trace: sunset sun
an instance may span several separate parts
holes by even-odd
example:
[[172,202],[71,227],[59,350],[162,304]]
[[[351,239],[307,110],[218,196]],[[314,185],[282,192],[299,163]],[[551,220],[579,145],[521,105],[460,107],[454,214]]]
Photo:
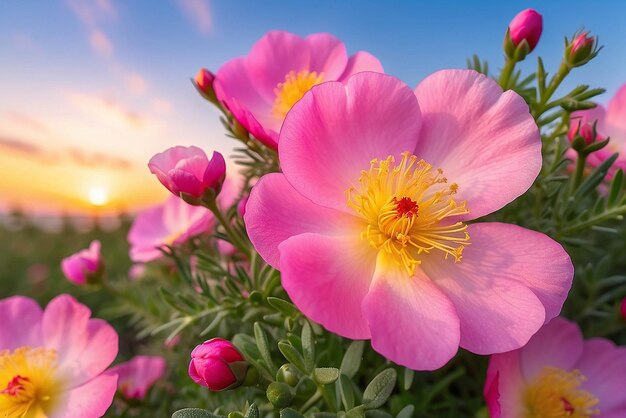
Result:
[[94,186],[89,189],[87,197],[90,203],[95,206],[102,206],[106,205],[109,201],[109,195],[107,190],[102,187],[98,186]]

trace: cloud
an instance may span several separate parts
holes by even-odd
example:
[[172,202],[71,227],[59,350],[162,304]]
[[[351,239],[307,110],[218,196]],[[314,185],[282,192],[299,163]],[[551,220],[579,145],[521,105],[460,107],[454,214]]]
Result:
[[202,34],[206,34],[210,32],[213,26],[212,14],[208,0],[178,0],[177,3],[182,12]]
[[105,0],[87,1],[83,0],[66,0],[66,3],[69,8],[86,27],[90,28],[94,28],[98,22],[105,19],[109,20],[117,18],[117,11],[110,0]]
[[100,30],[95,29],[91,31],[89,38],[90,44],[93,50],[100,55],[109,58],[113,55],[114,48],[112,43],[106,35]]
[[161,98],[157,98],[152,101],[151,105],[151,109],[156,113],[162,115],[166,115],[171,114],[171,113],[173,109],[173,105],[167,99]]
[[78,149],[71,148],[67,150],[68,154],[72,160],[79,165],[92,168],[99,167],[105,167],[113,169],[124,170],[130,169],[133,165],[130,161],[122,158],[111,156],[101,153],[86,153]]
[[49,129],[47,125],[39,120],[28,115],[27,114],[15,111],[9,111],[4,113],[5,116],[9,121],[29,130],[40,133],[48,133]]
[[131,93],[135,95],[140,95],[144,93],[147,89],[147,83],[145,79],[139,74],[135,72],[131,72],[126,74],[125,78],[125,82],[126,86]]
[[82,111],[106,123],[123,128],[141,129],[147,125],[146,119],[137,112],[127,109],[112,99],[78,93],[68,93],[67,98],[71,104],[75,106],[78,110]]
[[89,152],[76,148],[66,148],[62,153],[45,149],[35,143],[25,140],[13,137],[0,135],[0,147],[3,151],[27,157],[32,160],[41,162],[46,164],[63,165],[70,161],[80,166],[92,168],[106,168],[116,170],[128,170],[132,168],[133,164],[130,160],[97,152]]

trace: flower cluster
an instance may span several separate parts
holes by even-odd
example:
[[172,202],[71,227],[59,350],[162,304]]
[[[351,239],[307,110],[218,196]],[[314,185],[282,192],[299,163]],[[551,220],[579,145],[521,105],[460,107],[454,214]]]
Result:
[[[349,56],[345,45],[329,33],[302,36],[274,30],[262,37],[246,56],[227,61],[216,73],[202,68],[192,81],[202,98],[218,108],[228,134],[240,144],[233,159],[241,171],[233,170],[222,154],[195,147],[171,147],[149,160],[148,169],[172,195],[163,203],[136,215],[127,234],[132,281],[106,277],[99,242],[61,261],[63,272],[79,292],[106,292],[116,303],[104,310],[125,333],[138,336],[123,353],[124,360],[107,370],[117,355],[117,335],[110,325],[90,318],[90,311],[68,295],[56,297],[43,312],[33,300],[16,296],[0,302],[0,315],[7,323],[0,330],[0,417],[98,417],[110,407],[124,416],[140,416],[149,409],[181,418],[202,416],[259,418],[260,414],[290,418],[331,416],[487,416],[494,418],[626,417],[626,349],[615,344],[626,341],[623,260],[626,148],[626,84],[605,107],[590,100],[603,91],[581,85],[564,96],[556,96],[564,79],[576,68],[588,64],[602,49],[588,31],[567,38],[560,67],[549,77],[540,58],[536,72],[525,78],[515,66],[536,50],[543,33],[543,17],[531,8],[513,18],[504,35],[504,67],[496,76],[476,56],[467,69],[444,69],[431,74],[413,88],[384,70],[377,57],[362,51]],[[483,400],[474,389],[484,383]]]

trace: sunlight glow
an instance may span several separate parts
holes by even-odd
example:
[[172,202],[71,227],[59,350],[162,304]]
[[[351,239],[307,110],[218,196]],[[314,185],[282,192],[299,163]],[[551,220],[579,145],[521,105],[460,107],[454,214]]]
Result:
[[88,194],[88,199],[91,204],[95,206],[103,206],[108,203],[109,199],[108,192],[102,187],[98,186],[94,186],[89,189]]

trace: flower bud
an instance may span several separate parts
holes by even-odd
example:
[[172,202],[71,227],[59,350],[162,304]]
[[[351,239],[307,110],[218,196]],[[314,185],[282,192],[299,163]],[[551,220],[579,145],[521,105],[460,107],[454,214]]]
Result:
[[88,249],[82,250],[62,260],[61,264],[61,268],[64,274],[69,281],[77,285],[84,285],[90,283],[97,283],[100,279],[104,271],[104,264],[101,258],[101,246],[100,242],[96,240],[91,243]]
[[567,136],[570,142],[573,142],[577,137],[581,137],[586,145],[590,145],[590,144],[604,139],[600,135],[596,130],[595,124],[588,123],[584,123],[584,124],[579,121],[578,123],[572,123],[568,132]]
[[294,396],[294,392],[292,388],[288,385],[284,383],[280,382],[272,382],[268,387],[266,393],[267,398],[271,402],[274,407],[279,408],[284,408],[290,406],[293,400]]
[[191,354],[191,360],[188,373],[192,380],[198,384],[206,387],[212,391],[218,391],[235,388],[241,385],[245,379],[248,365],[243,356],[235,347],[231,342],[220,338],[215,338],[205,342],[194,349]]
[[300,380],[300,374],[297,369],[293,365],[288,363],[289,364],[283,364],[279,369],[276,375],[276,380],[287,384],[292,387],[296,386]]
[[176,146],[153,156],[148,165],[151,172],[156,175],[161,183],[174,194],[179,196],[189,204],[200,205],[204,201],[213,201],[222,188],[226,173],[226,167],[224,157],[218,152],[214,152],[211,160],[208,159],[206,153],[198,147],[192,146],[188,147]]
[[118,389],[126,399],[134,399],[143,400],[149,390],[155,382],[161,378],[165,371],[166,363],[164,357],[154,356],[136,356],[128,362],[119,364],[112,368],[109,372],[118,374]]
[[570,65],[574,67],[580,66],[586,63],[597,55],[598,50],[596,49],[597,37],[589,36],[589,32],[583,32],[573,38],[573,39],[566,47],[566,58]]
[[536,11],[532,9],[526,9],[516,15],[510,23],[505,38],[505,50],[510,59],[522,60],[530,52],[535,48],[539,41],[542,31],[542,16]]
[[205,68],[201,68],[196,75],[193,81],[194,85],[200,94],[206,99],[214,103],[217,103],[217,101],[213,86],[213,83],[215,79],[215,75],[211,72]]
[[624,298],[621,303],[620,307],[620,311],[622,319],[625,321],[626,321],[626,298]]

